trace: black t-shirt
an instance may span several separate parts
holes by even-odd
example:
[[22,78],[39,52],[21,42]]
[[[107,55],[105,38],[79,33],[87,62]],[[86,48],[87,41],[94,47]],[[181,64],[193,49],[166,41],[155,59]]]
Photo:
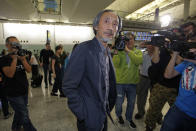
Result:
[[1,59],[2,61],[2,56],[0,54],[0,80],[1,78],[0,83],[0,98],[2,96],[6,96],[5,89],[3,86],[3,77],[1,65],[2,64]]
[[[4,79],[3,78],[4,82],[4,88],[5,86],[7,96],[14,97],[25,95],[28,93],[28,82],[25,70],[23,65],[21,61],[19,60],[18,59],[16,67],[16,71],[13,77],[14,78],[9,78],[4,75],[3,70],[2,72]],[[0,61],[1,64],[0,65],[1,70],[3,67],[10,66],[12,62],[12,58],[8,55],[4,56]]]
[[49,65],[49,58],[51,58],[54,54],[55,53],[51,50],[42,49],[40,53],[40,61],[44,63],[42,64],[46,64]]
[[59,57],[55,55],[51,58],[55,60],[55,73],[61,71],[61,57]]
[[149,67],[148,72],[149,76],[151,80],[152,84],[158,83],[169,88],[177,88],[178,90],[180,79],[181,79],[181,75],[179,75],[171,79],[167,79],[164,77],[164,73],[167,66],[171,58],[170,52],[166,49],[165,48],[161,48],[160,51],[160,58],[159,63],[156,63],[156,64],[152,62],[152,65]]
[[60,56],[61,60],[61,65],[64,65],[65,64],[65,60],[67,56],[66,52],[63,51],[62,55]]

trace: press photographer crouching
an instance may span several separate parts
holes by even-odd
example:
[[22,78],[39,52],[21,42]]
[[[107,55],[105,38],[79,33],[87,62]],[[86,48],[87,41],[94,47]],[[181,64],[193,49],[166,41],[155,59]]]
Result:
[[[185,54],[190,54],[185,56],[184,61],[180,64],[176,66],[175,65],[176,60],[178,55],[182,53],[183,48],[182,44],[179,44],[173,48],[173,54],[171,59],[168,65],[167,66],[164,76],[167,78],[172,78],[180,74],[182,75],[179,88],[179,92],[174,105],[172,106],[166,115],[162,126],[161,131],[196,131],[196,80],[196,43],[187,43],[187,45],[183,47],[187,50],[188,48],[188,52]],[[189,37],[188,41],[192,42],[196,42],[196,35],[192,35],[192,37]],[[189,32],[191,31],[186,31]]]
[[6,89],[7,97],[8,95],[8,100],[10,103],[15,112],[13,121],[12,126],[12,131],[23,131],[21,130],[28,131],[36,131],[29,118],[28,110],[27,106],[28,92],[28,82],[26,74],[26,72],[24,71],[31,72],[31,67],[27,61],[25,56],[26,52],[26,51],[22,49],[17,38],[13,36],[9,36],[11,37],[6,38],[6,47],[8,51],[8,55],[4,56],[1,60],[0,63],[0,68],[2,69],[2,73],[5,78],[4,84]]

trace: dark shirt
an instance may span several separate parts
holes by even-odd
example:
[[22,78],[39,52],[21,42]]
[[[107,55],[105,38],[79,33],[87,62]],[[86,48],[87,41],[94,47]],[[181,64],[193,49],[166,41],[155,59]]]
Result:
[[[9,78],[5,76],[2,70],[1,71],[3,75],[4,79],[3,78],[4,84],[4,88],[5,86],[7,96],[12,97],[22,96],[27,94],[28,92],[28,82],[25,70],[23,65],[21,61],[19,60],[18,59],[16,67],[16,71],[13,77],[14,78]],[[12,62],[12,58],[8,55],[4,56],[0,61],[0,69],[4,68],[2,67],[10,66]]]
[[67,57],[66,51],[65,53],[64,50],[61,56],[60,55],[61,61],[61,65],[64,65],[65,64],[65,60]]
[[164,77],[164,73],[167,66],[171,58],[170,52],[166,49],[165,48],[161,48],[160,51],[160,58],[159,62],[155,64],[155,63],[152,62],[152,64],[149,68],[148,70],[148,74],[151,80],[152,84],[158,83],[169,88],[177,88],[178,90],[180,79],[181,79],[181,75],[179,75],[171,79],[167,79]]
[[[1,67],[0,68],[0,97],[4,96],[5,94],[5,88],[3,88],[3,77]],[[0,65],[1,63],[2,56],[0,54]]]
[[49,65],[50,61],[49,63],[49,58],[51,58],[54,54],[55,53],[51,50],[42,49],[40,53],[40,62],[44,62],[42,63],[45,64]]
[[60,71],[61,69],[61,57],[59,57],[55,55],[51,58],[55,60],[55,66],[54,64],[55,68],[55,73]]

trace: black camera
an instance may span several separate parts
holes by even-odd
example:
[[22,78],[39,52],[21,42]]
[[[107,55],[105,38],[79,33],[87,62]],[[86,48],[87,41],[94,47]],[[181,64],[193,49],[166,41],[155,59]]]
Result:
[[24,49],[22,49],[22,47],[20,43],[15,42],[11,42],[10,44],[13,49],[17,49],[17,52],[12,53],[10,54],[14,54],[20,56],[24,56],[32,53],[31,52],[31,51]]
[[157,46],[161,48],[165,48],[169,50],[176,51],[180,52],[180,56],[184,57],[182,58],[195,59],[196,57],[196,55],[193,53],[189,52],[189,49],[194,48],[196,48],[196,43],[192,42],[189,42],[185,41],[185,39],[180,36],[182,35],[177,35],[176,33],[169,31],[160,31],[158,32],[152,37],[150,42],[148,42],[146,43],[154,46]]
[[17,53],[18,56],[25,56],[31,54],[31,51],[24,49],[19,49]]
[[130,40],[128,37],[121,32],[120,32],[118,37],[116,38],[115,42],[114,49],[121,51],[125,49],[126,42]]

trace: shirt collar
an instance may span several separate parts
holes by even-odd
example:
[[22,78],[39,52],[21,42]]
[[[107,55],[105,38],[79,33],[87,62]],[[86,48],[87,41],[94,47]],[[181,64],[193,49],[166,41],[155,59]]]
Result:
[[106,49],[101,42],[97,39],[102,52],[105,52],[106,50]]
[[101,49],[101,52],[105,53],[107,49],[108,56],[110,54],[111,54],[110,50],[107,46],[106,49],[101,42],[96,38],[98,42]]

